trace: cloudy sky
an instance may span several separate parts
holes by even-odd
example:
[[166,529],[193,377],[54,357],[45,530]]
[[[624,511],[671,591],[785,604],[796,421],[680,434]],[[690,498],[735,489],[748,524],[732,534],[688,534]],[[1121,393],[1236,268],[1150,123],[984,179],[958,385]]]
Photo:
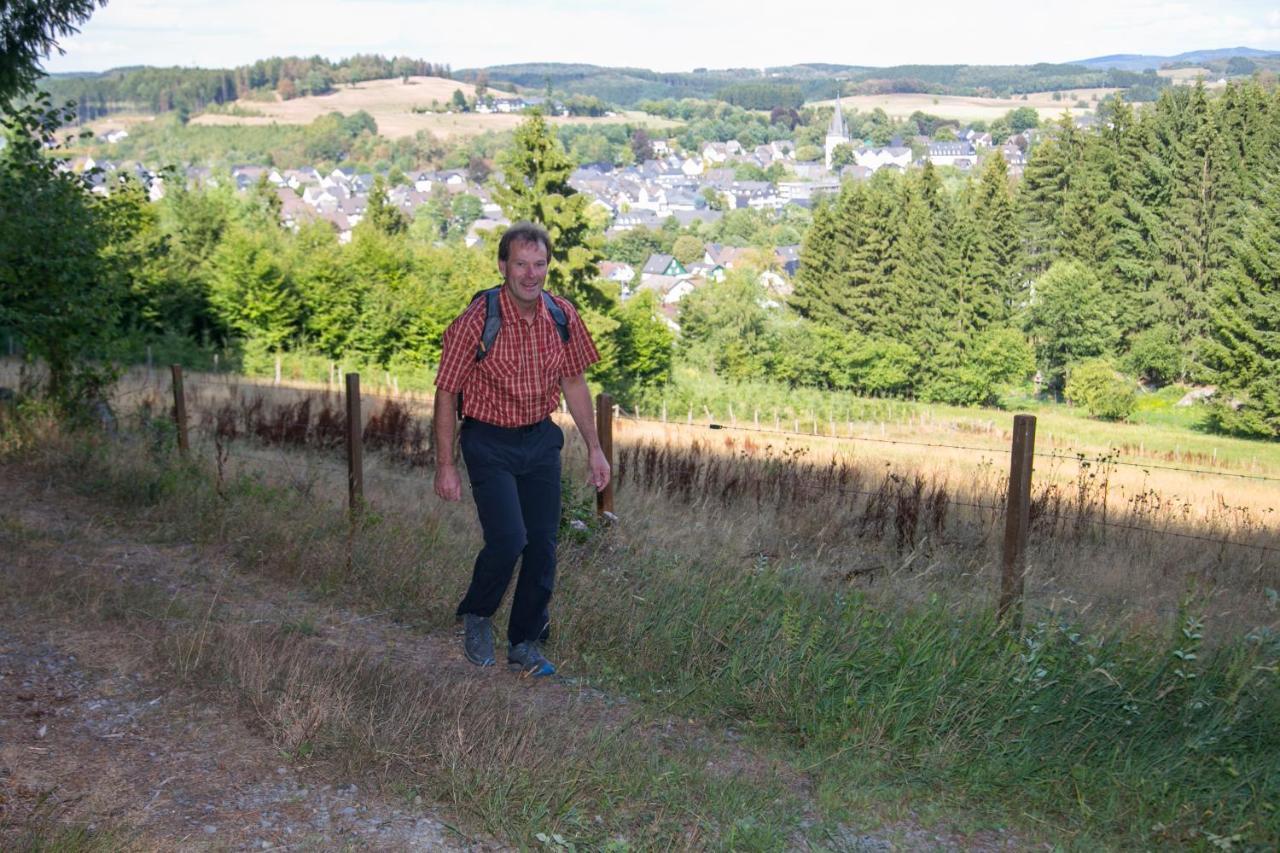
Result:
[[1242,46],[1280,51],[1280,0],[1199,0],[1193,3],[1152,0],[1090,0],[995,3],[936,0],[844,2],[837,0],[639,0],[610,3],[606,0],[109,0],[76,35],[64,40],[65,55],[51,57],[45,65],[49,71],[95,71],[132,64],[228,67],[275,55],[320,55],[335,59],[357,53],[402,54],[459,68],[532,61],[583,62],[685,72],[695,67],[756,67],[806,62],[876,65],[915,63],[1001,64],[1066,61],[1113,53],[1176,54],[1187,50]]

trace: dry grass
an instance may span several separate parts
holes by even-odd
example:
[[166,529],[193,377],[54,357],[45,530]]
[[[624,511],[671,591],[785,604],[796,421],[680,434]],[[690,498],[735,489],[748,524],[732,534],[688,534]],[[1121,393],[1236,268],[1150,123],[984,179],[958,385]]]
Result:
[[[1010,435],[1005,427],[946,421],[834,424],[872,442],[630,421],[615,421],[620,539],[626,543],[676,555],[747,565],[805,565],[815,575],[891,598],[921,600],[935,593],[984,605],[997,585]],[[1232,634],[1271,619],[1266,590],[1280,588],[1280,562],[1274,549],[1279,547],[1274,483],[1214,475],[1116,465],[1111,450],[1067,452],[1068,443],[1045,431],[1037,446],[1064,458],[1036,460],[1027,596],[1033,612],[1077,613],[1102,623],[1165,624],[1189,589],[1204,597],[1213,626]],[[342,399],[301,388],[273,388],[209,377],[188,376],[189,406],[204,458],[223,458],[225,477],[256,470],[333,506],[345,500]],[[400,554],[383,554],[369,564],[386,580],[415,575],[414,562],[466,564],[476,539],[468,506],[443,505],[432,496],[430,470],[412,475],[404,464],[430,467],[430,399],[406,394],[393,402],[372,393],[362,399],[366,439],[383,450],[366,456],[365,492],[374,507],[416,507],[428,528],[467,532],[441,561],[402,541]],[[136,375],[121,385],[118,406],[127,407],[149,398],[157,416],[166,408],[167,378]],[[568,418],[560,418],[571,437],[566,458],[572,478],[581,479],[582,450]],[[322,577],[328,560],[347,558],[321,550],[301,557],[304,575]],[[915,446],[921,441],[991,448],[986,452]],[[413,597],[430,612],[444,615],[449,603]],[[1164,455],[1148,450],[1147,457],[1159,465]],[[303,446],[321,453],[296,453]]]
[[[990,454],[889,444],[851,447],[848,441],[721,431],[620,420],[615,423],[617,507],[624,520],[620,542],[691,558],[748,565],[803,565],[820,577],[898,600],[922,600],[934,593],[985,606],[997,585],[1008,471],[1006,434],[966,435],[967,443],[991,444]],[[1034,483],[1027,595],[1031,610],[1080,615],[1106,623],[1162,624],[1175,616],[1189,586],[1205,597],[1213,626],[1232,634],[1270,619],[1266,589],[1280,586],[1280,538],[1275,527],[1274,492],[1261,483],[1117,466],[1108,453],[1100,456],[1039,461]],[[229,453],[228,475],[269,467],[299,490],[340,503],[345,485],[340,450],[345,424],[339,398],[283,388],[271,404],[255,389],[194,383],[194,403],[218,459]],[[370,398],[364,404],[367,446],[383,450],[366,458],[366,496],[375,507],[419,506],[432,523],[466,531],[468,513],[438,504],[430,493],[430,473],[408,474],[405,467],[430,467],[433,457],[426,400]],[[571,437],[567,460],[572,479],[582,479],[580,441]],[[911,441],[900,424],[884,435]],[[385,555],[373,564],[408,566]],[[327,451],[317,455],[292,452],[300,447]]]
[[1206,88],[1221,88],[1226,86],[1223,76],[1214,72],[1210,69],[1202,67],[1188,67],[1190,68],[1162,69],[1157,71],[1158,76],[1168,79],[1175,85],[1194,85],[1198,80],[1203,80]]
[[[475,96],[474,84],[434,77],[411,77],[406,85],[400,78],[369,81],[339,88],[330,94],[295,98],[285,101],[247,102],[246,107],[262,115],[239,116],[223,114],[205,114],[192,119],[192,124],[227,125],[309,124],[315,119],[334,111],[349,114],[363,109],[374,117],[380,135],[391,138],[409,137],[424,129],[440,139],[474,136],[488,131],[499,132],[512,130],[524,120],[524,116],[509,114],[456,114],[413,111],[430,109],[433,101],[447,105],[455,90],[461,90],[469,99]],[[552,124],[615,124],[625,122],[656,128],[675,127],[678,123],[633,111],[609,117],[551,117]],[[511,97],[510,93],[490,88],[490,93],[497,97]]]
[[[1089,537],[1063,526],[1062,506],[1095,513],[1103,498],[1087,477],[1057,505],[1044,491],[1037,495],[1043,547],[1033,558],[1033,605],[1050,607],[1034,559],[1080,577],[1083,596],[1010,641],[990,621],[991,576],[991,523],[954,496],[982,493],[1002,475],[953,483],[853,462],[813,464],[764,452],[621,442],[619,458],[621,525],[564,551],[553,650],[565,663],[692,716],[715,715],[798,752],[839,809],[865,755],[888,756],[876,771],[975,796],[1025,794],[1030,812],[1083,829],[1080,847],[1124,835],[1133,846],[1198,843],[1209,832],[1261,839],[1273,831],[1274,751],[1274,604],[1266,627],[1238,643],[1183,610],[1164,618],[1157,611],[1192,579],[1237,607],[1233,629],[1248,624],[1247,579],[1229,554],[1218,554],[1219,577],[1169,561],[1213,555]],[[226,545],[245,569],[395,612],[415,611],[428,626],[443,626],[476,543],[471,507],[431,500],[429,477],[389,463],[366,476],[367,512],[349,529],[342,514],[343,470],[331,452],[235,439],[227,456],[236,473],[220,498],[200,479],[135,453],[75,466],[86,488],[135,502],[154,529]],[[285,744],[332,745],[331,730],[362,744],[348,720],[396,712],[393,705],[372,705],[362,684],[381,684],[377,676],[360,676],[351,691],[322,668],[331,662],[303,634],[192,620],[172,635],[191,638],[176,656],[190,677],[224,684]],[[631,774],[641,753],[595,754],[622,764],[570,766],[595,801],[652,811],[688,807],[687,781],[681,800],[620,788],[617,773],[628,768],[627,784],[663,778],[661,767]],[[1133,572],[1144,596],[1136,605],[1175,630],[1126,632],[1096,591],[1125,570]],[[793,840],[739,841],[722,833],[703,844],[642,835],[639,844],[777,848]],[[1084,609],[1097,621],[1098,637],[1083,636],[1074,619]],[[507,793],[520,779],[481,776],[478,783]],[[393,739],[372,751],[393,767],[400,754]],[[448,753],[426,732],[432,769]],[[376,672],[360,659],[342,661],[344,674]],[[632,827],[645,818],[623,812],[617,818]],[[1214,770],[1229,767],[1246,781],[1235,782]],[[706,804],[733,812],[722,796]],[[489,814],[509,814],[511,799]],[[519,755],[538,766],[540,752]]]
[[[357,778],[365,786],[447,805],[463,826],[488,832],[519,846],[535,845],[537,833],[563,835],[594,850],[622,838],[616,849],[741,848],[735,824],[745,809],[764,823],[753,849],[776,849],[793,832],[805,807],[776,775],[765,771],[744,778],[708,769],[710,756],[723,761],[742,752],[730,744],[655,742],[648,736],[652,723],[642,708],[615,704],[597,692],[555,682],[537,684],[498,672],[478,673],[457,657],[451,636],[446,659],[440,638],[400,636],[404,645],[390,646],[379,631],[352,637],[349,627],[371,617],[352,619],[347,632],[306,630],[288,616],[297,611],[296,588],[259,583],[255,576],[265,573],[306,586],[310,568],[332,573],[343,585],[339,597],[357,598],[388,582],[387,571],[414,572],[399,594],[413,605],[453,594],[430,561],[448,559],[448,548],[400,548],[408,541],[434,538],[422,529],[406,530],[397,516],[360,527],[355,561],[342,561],[343,534],[333,534],[333,504],[299,499],[290,489],[277,493],[261,479],[250,479],[228,498],[201,508],[200,487],[180,469],[164,506],[134,508],[150,522],[213,534],[240,554],[247,582],[194,565],[192,572],[141,570],[131,577],[124,565],[104,571],[92,561],[68,560],[69,568],[40,572],[0,572],[0,600],[72,619],[84,630],[116,631],[145,646],[171,679],[242,713],[284,756],[335,778]],[[80,452],[51,435],[46,458],[31,460],[44,475],[83,473],[111,480],[116,496],[136,501],[141,481],[159,474],[144,446],[84,466],[60,454]],[[0,544],[20,534],[0,531]],[[306,552],[307,562],[286,552]]]
[[[1060,93],[1060,100],[1054,100],[1052,92],[1029,93],[1026,97],[992,98],[909,93],[849,96],[841,99],[843,109],[870,112],[878,108],[883,110],[892,118],[906,118],[916,111],[960,121],[990,121],[1003,116],[1010,110],[1028,106],[1036,110],[1042,120],[1055,120],[1065,112],[1078,113],[1082,111],[1074,107],[1077,100],[1083,100],[1090,104],[1089,110],[1096,108],[1096,102],[1120,90],[1113,88],[1083,88]],[[812,102],[811,106],[834,106],[834,100]]]

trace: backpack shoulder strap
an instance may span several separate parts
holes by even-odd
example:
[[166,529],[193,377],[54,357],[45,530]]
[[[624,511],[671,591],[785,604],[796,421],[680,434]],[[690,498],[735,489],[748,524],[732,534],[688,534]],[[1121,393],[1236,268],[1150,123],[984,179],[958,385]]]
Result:
[[548,291],[544,290],[542,292],[543,301],[547,308],[556,326],[558,332],[563,344],[569,343],[569,331],[567,317],[564,311],[559,304]]
[[485,319],[481,339],[478,345],[475,357],[476,362],[483,360],[491,349],[501,327],[501,312],[499,306],[499,294],[502,286],[497,286],[476,293],[472,298],[472,302],[482,297],[485,299]]

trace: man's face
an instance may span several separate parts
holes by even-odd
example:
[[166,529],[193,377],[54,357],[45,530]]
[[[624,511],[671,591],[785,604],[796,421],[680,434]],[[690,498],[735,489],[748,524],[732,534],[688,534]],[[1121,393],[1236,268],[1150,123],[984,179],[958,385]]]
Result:
[[539,242],[529,242],[517,240],[510,244],[506,261],[499,261],[499,267],[510,294],[520,308],[536,308],[547,273],[548,259],[545,247]]

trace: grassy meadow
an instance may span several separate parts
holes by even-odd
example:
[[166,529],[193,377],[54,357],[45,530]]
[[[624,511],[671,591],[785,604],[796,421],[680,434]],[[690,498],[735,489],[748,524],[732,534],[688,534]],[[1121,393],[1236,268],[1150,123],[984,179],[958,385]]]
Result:
[[[1266,849],[1280,840],[1280,601],[1280,542],[1272,510],[1274,485],[1154,469],[1130,487],[1126,467],[1094,458],[1038,463],[1023,630],[1002,632],[993,620],[1009,415],[865,400],[878,416],[832,424],[878,441],[783,435],[737,411],[738,429],[620,419],[615,436],[618,523],[604,528],[594,517],[579,439],[567,441],[566,504],[551,655],[575,676],[654,715],[696,719],[736,737],[785,773],[698,773],[726,757],[638,754],[601,731],[571,746],[528,732],[517,755],[462,756],[441,746],[414,759],[414,777],[461,792],[470,820],[521,845],[549,832],[583,848],[840,849],[841,830],[960,820],[973,831],[1010,830],[1024,847]],[[422,632],[447,631],[478,540],[473,507],[434,499],[426,397],[366,396],[366,511],[353,527],[346,520],[340,396],[312,387],[269,388],[228,376],[188,376],[194,453],[184,464],[173,451],[167,377],[135,373],[120,385],[117,407],[125,427],[116,439],[64,437],[11,419],[0,430],[0,453],[134,512],[155,535],[222,548],[245,572],[406,621]],[[271,703],[298,700],[260,687],[267,679],[249,665],[264,653],[235,631],[206,631],[212,676]],[[347,679],[351,719],[381,713],[400,721],[414,700],[358,687],[381,678],[363,670]],[[1075,444],[1117,445],[1104,428],[1062,412],[1041,412],[1043,430]],[[1138,440],[1153,461],[1186,430],[1153,423]],[[324,676],[291,645],[276,651],[302,682]],[[504,793],[502,805],[465,800],[467,778]],[[1275,447],[1258,446],[1257,471],[1277,472]],[[338,754],[346,740],[317,738],[318,756]],[[373,751],[401,755],[403,743],[390,734]],[[1220,455],[1225,474],[1243,463],[1240,449]],[[919,445],[944,443],[991,448],[990,454]],[[577,780],[564,795],[545,792],[566,774]]]

